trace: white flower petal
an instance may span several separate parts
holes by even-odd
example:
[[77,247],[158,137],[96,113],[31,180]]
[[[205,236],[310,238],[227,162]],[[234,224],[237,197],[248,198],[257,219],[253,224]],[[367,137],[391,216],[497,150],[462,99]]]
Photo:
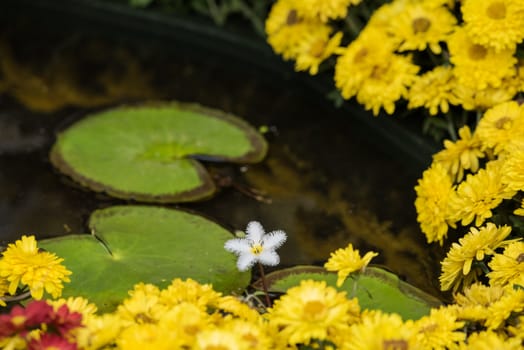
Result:
[[248,253],[249,254],[241,254],[238,259],[237,262],[237,268],[241,271],[245,271],[252,267],[255,263],[257,260],[256,256],[252,254]]
[[246,231],[247,234],[246,239],[250,240],[254,242],[260,242],[265,232],[262,226],[259,222],[255,221],[250,221],[247,226]]
[[247,240],[246,239],[242,239],[236,238],[238,239],[232,239],[227,241],[224,246],[224,249],[230,252],[232,252],[238,254],[244,254],[250,252],[250,246]]
[[286,241],[287,237],[286,233],[283,231],[279,230],[277,231],[273,231],[269,233],[262,238],[264,249],[270,250],[274,250],[278,248]]
[[279,264],[280,260],[279,256],[275,251],[271,250],[267,250],[265,249],[262,253],[258,255],[258,260],[261,264],[271,266],[275,266]]

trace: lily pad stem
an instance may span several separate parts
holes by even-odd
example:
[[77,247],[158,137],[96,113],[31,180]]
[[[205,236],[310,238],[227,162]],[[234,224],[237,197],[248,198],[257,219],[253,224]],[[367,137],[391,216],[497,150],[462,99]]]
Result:
[[24,300],[29,298],[31,295],[30,291],[27,291],[23,293],[18,295],[10,296],[4,296],[0,297],[0,301],[1,300],[5,302],[16,302]]
[[272,305],[269,295],[268,291],[267,284],[263,267],[261,263],[260,262],[258,263],[260,272],[262,285],[265,296],[266,302],[267,307],[271,307]]

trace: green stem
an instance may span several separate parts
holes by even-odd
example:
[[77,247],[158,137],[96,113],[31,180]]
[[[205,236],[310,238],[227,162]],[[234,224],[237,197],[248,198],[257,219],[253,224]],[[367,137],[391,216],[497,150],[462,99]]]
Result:
[[27,291],[21,294],[12,296],[8,296],[4,295],[5,296],[0,297],[0,301],[1,300],[5,302],[12,302],[25,300],[31,296],[30,291]]
[[272,306],[268,291],[267,284],[263,267],[261,263],[260,262],[258,263],[261,276],[261,280],[263,289],[265,296],[267,307],[271,307]]
[[445,114],[445,115],[447,122],[447,129],[450,136],[453,141],[456,141],[457,139],[457,135],[455,130],[455,126],[451,115],[450,114],[450,113]]

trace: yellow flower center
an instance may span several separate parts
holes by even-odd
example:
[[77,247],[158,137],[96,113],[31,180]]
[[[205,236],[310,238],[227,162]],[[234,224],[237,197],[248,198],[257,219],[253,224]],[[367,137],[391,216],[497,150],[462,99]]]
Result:
[[255,255],[257,255],[261,254],[263,250],[263,246],[262,245],[257,243],[251,246],[251,253]]
[[367,48],[363,48],[355,54],[353,61],[354,63],[358,63],[363,61],[369,53]]
[[487,55],[487,49],[484,47],[480,45],[476,44],[472,45],[471,45],[468,52],[469,56],[472,60],[480,60],[484,59]]
[[314,301],[308,301],[305,305],[303,311],[304,309],[304,315],[307,319],[311,320],[315,320],[320,318],[325,314],[326,308],[324,303],[320,301],[316,300],[312,300]]
[[221,345],[209,345],[204,348],[206,350],[228,350],[229,348],[225,346]]
[[27,317],[19,315],[21,316],[15,316],[11,318],[11,323],[16,326],[18,326],[23,325],[26,320],[26,318]]
[[406,340],[400,339],[391,339],[389,340],[384,340],[382,345],[383,345],[382,349],[387,350],[408,350],[409,346],[409,345]]
[[374,79],[379,79],[387,72],[388,68],[389,67],[383,66],[374,66],[371,74],[370,77]]
[[415,34],[420,33],[427,32],[431,25],[431,21],[424,17],[418,17],[420,18],[415,18],[412,23],[412,27]]
[[504,3],[500,1],[493,1],[487,8],[486,13],[488,17],[492,19],[497,20],[505,19],[506,15],[506,7]]
[[325,48],[325,41],[321,39],[318,39],[312,44],[310,49],[309,52],[310,55],[318,58],[319,56],[320,58],[323,53]]
[[293,25],[299,22],[299,21],[296,9],[293,9],[289,11],[286,19],[286,24],[289,25]]
[[508,123],[512,120],[509,117],[505,116],[500,118],[495,122],[495,127],[498,129],[503,129],[507,123]]

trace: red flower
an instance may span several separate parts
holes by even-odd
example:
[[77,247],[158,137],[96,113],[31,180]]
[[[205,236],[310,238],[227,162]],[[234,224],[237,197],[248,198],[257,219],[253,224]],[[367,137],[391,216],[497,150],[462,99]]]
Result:
[[26,327],[30,327],[31,328],[40,326],[41,324],[48,323],[52,320],[52,316],[54,312],[53,307],[43,300],[36,300],[29,303],[25,308],[26,324],[25,322]]
[[33,329],[39,328],[41,324],[47,323],[51,321],[51,317],[54,312],[53,308],[44,301],[33,301],[24,308],[17,305],[12,308],[9,314],[0,315],[0,338],[9,337],[19,333],[24,333]]
[[81,313],[75,312],[71,312],[66,304],[60,306],[58,310],[54,314],[52,319],[49,325],[55,329],[60,335],[64,336],[68,334],[71,330],[76,328],[81,327],[82,317]]
[[33,339],[29,342],[28,346],[28,350],[77,350],[77,345],[68,341],[68,340],[64,338],[59,335],[50,333],[43,333],[39,339]]

